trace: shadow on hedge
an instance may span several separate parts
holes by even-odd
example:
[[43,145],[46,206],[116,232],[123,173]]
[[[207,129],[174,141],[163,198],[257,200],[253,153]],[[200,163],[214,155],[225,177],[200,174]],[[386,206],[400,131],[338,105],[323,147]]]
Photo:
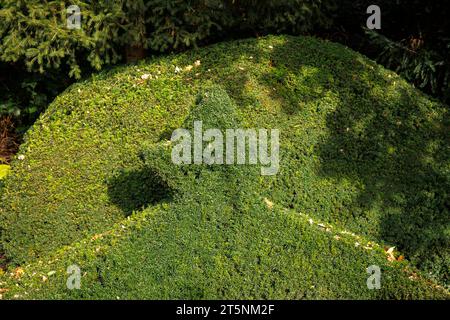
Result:
[[[370,217],[361,217],[375,207],[380,213],[379,226],[374,226],[378,238],[388,243],[395,245],[420,267],[448,283],[450,277],[449,272],[450,241],[448,237],[450,200],[450,177],[448,173],[450,154],[450,121],[447,108],[445,114],[434,112],[434,108],[428,108],[426,99],[416,91],[406,89],[398,84],[399,79],[395,77],[387,78],[375,70],[369,74],[365,71],[369,66],[357,57],[343,73],[333,74],[333,83],[345,83],[345,86],[313,87],[310,91],[318,93],[324,90],[335,90],[341,101],[335,111],[327,114],[326,123],[329,134],[323,143],[317,145],[315,149],[321,160],[320,175],[340,179],[350,179],[362,182],[364,187],[360,188],[358,197],[346,209],[353,210],[352,214],[363,220]],[[282,57],[296,46],[288,40],[285,45],[274,48],[275,56]],[[316,75],[321,78],[309,82],[323,84],[327,82],[324,78],[330,74],[329,70],[321,70]],[[290,72],[298,72],[298,65],[285,63],[296,59],[278,61]],[[388,99],[385,93],[396,86],[395,95]],[[381,94],[375,90],[376,85],[386,90]],[[339,88],[353,88],[352,94]],[[369,101],[368,105],[360,101]],[[310,101],[311,97],[305,97],[306,100]],[[293,112],[288,108],[287,113]]]
[[154,205],[163,202],[170,202],[174,194],[173,190],[152,171],[147,169],[137,169],[135,170],[123,170],[108,182],[108,194],[111,202],[121,209],[124,213],[124,216],[129,216],[135,211],[139,211],[151,205]]
[[[383,88],[386,92],[400,80],[396,77],[388,78],[377,70],[378,66],[368,64],[353,54],[347,57],[335,56],[337,63],[349,63],[338,68],[326,70],[321,63],[302,64],[302,59],[291,59],[299,51],[296,43],[288,39],[282,45],[274,46],[271,63],[276,68],[258,79],[259,83],[266,85],[269,92],[274,92],[272,98],[279,99],[280,90],[286,90],[283,95],[282,111],[287,115],[295,115],[302,105],[321,100],[329,90],[341,100],[335,111],[325,116],[328,134],[323,142],[315,146],[315,152],[318,156],[321,164],[317,171],[320,176],[341,180],[347,179],[361,183],[358,194],[351,203],[345,204],[345,208],[361,226],[359,231],[387,243],[394,245],[421,269],[435,274],[441,280],[448,283],[449,277],[450,243],[448,237],[450,198],[450,178],[446,170],[450,158],[449,117],[433,115],[432,109],[425,106],[428,102],[419,93],[399,86],[395,91],[395,97],[389,99],[374,88]],[[110,198],[127,214],[146,206],[170,199],[174,192],[161,181],[155,181],[153,173],[137,171],[122,174],[110,184]],[[212,79],[224,86],[230,96],[241,103],[259,103],[244,91],[245,84],[250,80],[246,73],[230,75],[230,79]],[[301,67],[315,68],[316,72],[307,75],[302,83],[308,90],[300,89],[292,86],[288,89],[283,89],[289,80],[289,73],[298,73]],[[253,56],[255,63],[262,62],[264,54],[256,49],[245,53]],[[232,65],[240,56],[231,54],[226,60]],[[331,51],[322,54],[332,61],[333,57]],[[375,71],[368,73],[366,69],[374,67]],[[168,139],[170,130],[162,135]],[[368,216],[375,210],[377,217]],[[274,91],[273,84],[279,84]]]
[[[395,245],[420,267],[441,276],[448,284],[449,252],[450,243],[448,236],[450,200],[449,201],[450,179],[445,170],[450,158],[449,149],[449,120],[432,119],[431,109],[427,112],[418,102],[419,96],[408,91],[400,89],[400,95],[388,103],[382,103],[373,95],[373,105],[359,105],[350,103],[341,104],[337,110],[327,116],[327,126],[331,133],[328,139],[317,149],[322,161],[321,174],[339,179],[344,177],[355,178],[363,183],[364,187],[359,191],[359,195],[354,201],[354,208],[362,208],[367,212],[375,206],[382,213],[378,229],[379,236],[382,240]],[[367,85],[368,92],[372,89]]]

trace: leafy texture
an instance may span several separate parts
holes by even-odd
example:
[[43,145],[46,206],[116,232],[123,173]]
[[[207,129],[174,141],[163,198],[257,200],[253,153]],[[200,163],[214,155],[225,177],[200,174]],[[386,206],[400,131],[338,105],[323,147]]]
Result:
[[[69,67],[69,77],[81,78],[82,66],[89,65],[98,70],[104,65],[115,64],[126,53],[127,61],[142,58],[142,50],[148,48],[158,51],[170,51],[195,46],[206,39],[210,41],[222,36],[224,32],[234,30],[247,33],[253,31],[263,32],[292,30],[296,32],[308,31],[315,26],[325,26],[331,22],[327,11],[333,7],[331,1],[291,0],[287,1],[223,0],[150,0],[112,1],[108,0],[92,1],[46,1],[30,0],[26,1],[2,0],[0,4],[0,60],[8,62],[24,61],[29,70],[39,70],[42,74],[45,70],[58,69],[66,63]],[[69,29],[66,22],[68,9],[72,5],[76,5],[80,8],[81,18],[81,29]]]
[[[449,173],[448,116],[445,106],[430,100],[399,77],[358,54],[339,45],[307,37],[269,37],[256,40],[235,41],[153,60],[101,73],[74,85],[56,99],[28,134],[20,152],[25,155],[23,161],[14,161],[12,172],[5,181],[0,207],[2,248],[13,264],[4,279],[10,296],[46,298],[442,298],[448,298],[449,238],[448,207]],[[225,127],[238,124],[245,128],[280,129],[280,171],[276,176],[262,177],[255,166],[175,166],[170,161],[170,137],[174,129],[188,126],[195,119],[202,119],[209,126]],[[72,264],[78,264],[83,271],[82,290],[67,291],[65,269]],[[380,265],[382,273],[382,290],[368,290],[366,267]],[[23,274],[14,278],[14,264],[24,266]]]
[[11,166],[7,165],[0,164],[0,179],[4,179],[8,173],[10,169],[10,167]]

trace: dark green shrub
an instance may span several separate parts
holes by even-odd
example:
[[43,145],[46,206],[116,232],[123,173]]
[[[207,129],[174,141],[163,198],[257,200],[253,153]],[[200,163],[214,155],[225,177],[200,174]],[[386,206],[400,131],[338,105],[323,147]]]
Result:
[[250,30],[257,33],[278,33],[282,32],[292,34],[297,34],[312,31],[316,29],[329,27],[332,23],[331,14],[336,8],[335,1],[323,0],[318,1],[304,0],[280,0],[276,1],[270,0],[263,1],[253,0],[228,0],[224,2],[228,5],[229,11],[233,12],[233,23],[234,29],[244,33]]
[[2,63],[0,61],[0,81],[2,84],[0,87],[0,116],[8,116],[13,119],[17,133],[22,134],[30,127],[40,114],[54,98],[73,82],[73,81],[52,70],[42,74],[34,72],[29,73],[21,65]]
[[[91,1],[44,1],[34,0],[28,1],[0,0],[0,61],[8,64],[0,64],[0,72],[5,75],[15,73],[14,78],[0,76],[5,85],[0,87],[0,113],[16,114],[18,126],[32,124],[37,116],[57,94],[64,90],[74,79],[78,79],[83,75],[121,61],[132,61],[143,58],[148,50],[152,52],[165,52],[184,49],[226,38],[275,32],[301,33],[330,24],[329,13],[332,9],[332,0],[321,1],[303,0],[273,1],[235,0],[149,0],[113,1],[109,0]],[[81,10],[82,26],[81,30],[69,30],[66,26],[66,9],[71,5],[78,5]]]
[[[260,201],[243,205],[236,202],[233,207],[220,199],[221,190],[210,190],[201,196],[183,200],[168,207],[148,209],[117,225],[109,231],[77,243],[46,260],[28,265],[23,269],[23,275],[17,278],[5,276],[0,278],[8,290],[3,298],[28,299],[431,299],[448,299],[448,294],[410,269],[405,262],[388,262],[382,248],[364,249],[367,240],[360,237],[356,238],[335,228],[328,232],[301,214],[283,209],[276,206],[270,210]],[[78,265],[83,275],[80,290],[66,290],[67,267],[72,264]],[[381,290],[368,290],[366,283],[367,277],[366,268],[370,265],[379,265],[382,271]],[[212,191],[218,191],[219,197],[210,198]],[[197,187],[204,191],[208,187],[199,183]],[[356,248],[355,242],[363,244]]]
[[[118,299],[261,299],[376,298],[380,299],[447,298],[445,291],[427,284],[426,280],[418,277],[413,282],[409,279],[413,274],[404,262],[389,263],[382,248],[361,238],[311,220],[308,216],[265,203],[258,195],[260,173],[249,165],[176,166],[171,161],[171,145],[163,140],[144,151],[145,166],[142,172],[149,172],[169,186],[176,195],[169,204],[145,210],[132,216],[124,225],[113,227],[111,231],[93,237],[91,241],[85,241],[59,253],[51,262],[27,267],[23,279],[6,280],[13,290],[7,294],[19,298],[85,298]],[[222,130],[242,125],[238,109],[225,91],[218,86],[202,91],[199,99],[184,122],[183,127],[192,130],[192,121],[202,121],[205,130],[211,128]],[[72,263],[81,265],[84,275],[80,291],[65,290],[64,266]],[[366,267],[375,264],[382,267],[383,275],[382,290],[368,290],[366,283]],[[39,278],[43,272],[51,278],[43,283]],[[355,246],[355,241],[359,241],[364,248]]]
[[396,42],[378,33],[367,31],[368,34],[373,44],[381,49],[378,59],[382,64],[402,75],[403,77],[423,90],[430,93],[448,103],[450,102],[450,56],[447,54],[450,49],[450,38],[441,39],[440,44],[436,43],[430,46],[428,42],[425,44],[423,38],[412,38],[406,39]]
[[[81,77],[81,66],[88,64],[98,70],[104,65],[116,63],[121,58],[124,48],[141,47],[161,51],[166,51],[194,46],[204,39],[214,40],[219,38],[215,33],[219,31],[225,32],[231,28],[237,28],[244,32],[253,31],[257,32],[278,31],[305,32],[316,26],[329,24],[326,13],[332,7],[327,2],[306,0],[284,1],[257,1],[247,1],[194,0],[190,1],[174,0],[169,1],[157,0],[110,1],[106,0],[92,2],[80,1],[71,2],[63,1],[21,1],[3,0],[0,4],[0,34],[2,41],[0,42],[1,60],[8,62],[24,61],[30,70],[44,71],[53,68],[59,69],[63,63],[70,66],[69,76]],[[77,5],[81,8],[82,26],[80,30],[69,30],[66,26],[66,9],[70,5]]]
[[397,72],[407,80],[423,90],[449,104],[450,80],[449,40],[450,26],[446,1],[434,1],[426,2],[418,0],[379,0],[376,4],[380,6],[382,15],[382,23],[381,30],[372,31],[365,34],[363,30],[367,17],[366,8],[374,2],[368,0],[360,0],[356,1],[341,1],[334,16],[335,29],[343,29],[351,40],[345,40],[345,36],[341,39],[354,49],[376,59],[385,66]]
[[[120,45],[124,43],[134,44],[143,42],[142,25],[135,25],[134,16],[143,6],[143,1],[101,1],[89,2],[77,1],[73,2],[61,1],[17,1],[3,0],[0,6],[0,36],[2,40],[0,44],[1,60],[8,62],[24,61],[29,70],[37,70],[41,72],[53,68],[58,69],[66,63],[69,67],[69,76],[78,78],[82,75],[80,65],[83,59],[96,69],[100,69],[105,64],[116,63],[120,57]],[[67,29],[66,18],[66,9],[71,5],[78,5],[82,13],[82,29]]]
[[[307,37],[286,36],[224,43],[101,73],[74,85],[56,99],[28,134],[20,152],[26,159],[14,162],[12,172],[5,181],[0,207],[0,222],[3,249],[12,262],[32,264],[27,280],[57,269],[62,278],[66,262],[79,263],[89,270],[88,289],[78,297],[111,297],[112,292],[132,292],[128,297],[294,297],[377,297],[375,293],[357,285],[367,278],[363,266],[387,261],[382,246],[394,246],[414,265],[443,286],[448,286],[448,149],[448,114],[445,106],[430,100],[399,77],[343,46]],[[166,160],[168,151],[164,147],[173,130],[189,124],[184,121],[204,109],[200,116],[220,124],[221,111],[247,128],[278,128],[281,132],[280,172],[275,176],[263,177],[250,171],[255,168],[213,167],[187,167],[181,177],[192,183],[179,183],[177,171]],[[406,265],[395,263],[385,291],[379,292],[380,297],[427,297],[434,288],[433,281],[426,279],[423,286],[409,280],[402,271]],[[359,234],[342,244],[333,240],[336,234],[310,229],[309,218]],[[90,240],[104,234],[119,234],[123,228],[126,238],[111,239],[99,249]],[[162,189],[172,197],[141,198],[140,180],[149,190]],[[222,88],[213,104],[196,97],[212,85]],[[58,281],[49,286],[48,296],[66,296]],[[380,244],[374,252],[362,248],[365,240]],[[305,287],[310,281],[320,283],[320,290]],[[138,231],[128,231],[127,223],[136,223]],[[37,261],[56,256],[47,264],[40,266]],[[103,286],[97,280],[96,266],[100,269]],[[235,275],[240,279],[236,287],[229,282]],[[224,281],[228,291],[221,292],[220,281]],[[260,291],[250,283],[263,283]],[[133,285],[141,283],[156,284],[147,286]],[[128,267],[134,271],[123,276]],[[414,271],[421,280],[422,272]]]

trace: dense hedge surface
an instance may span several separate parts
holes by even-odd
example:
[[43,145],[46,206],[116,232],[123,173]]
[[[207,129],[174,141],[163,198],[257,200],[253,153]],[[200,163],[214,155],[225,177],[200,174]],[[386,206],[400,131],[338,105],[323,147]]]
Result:
[[[30,299],[249,299],[420,299],[426,298],[448,299],[448,293],[412,270],[405,261],[389,263],[383,249],[358,236],[354,236],[345,231],[328,226],[333,231],[326,231],[323,224],[304,215],[275,206],[269,211],[263,203],[254,202],[247,207],[216,206],[213,202],[199,202],[198,198],[190,202],[178,203],[169,209],[164,207],[148,208],[115,226],[109,231],[79,242],[44,261],[36,261],[1,278],[2,287],[8,289],[3,298]],[[380,266],[382,273],[381,290],[368,290],[366,283],[368,275],[365,268],[372,265]],[[69,275],[66,271],[71,264],[79,265],[81,272],[80,290],[68,290],[66,285]]]
[[[230,42],[104,72],[74,85],[56,99],[28,134],[19,154],[25,156],[14,162],[12,172],[5,181],[0,208],[1,246],[12,264],[22,264],[20,275],[12,269],[11,296],[15,291],[21,297],[171,298],[408,298],[447,297],[449,266],[449,176],[448,115],[444,106],[430,100],[399,77],[358,54],[339,45],[307,37],[269,37],[261,39]],[[280,170],[276,176],[262,176],[256,166],[175,166],[170,161],[170,144],[166,143],[174,129],[192,126],[193,119],[201,119],[211,127],[238,124],[242,127],[279,129],[281,133]],[[65,287],[65,269],[74,262],[84,271],[82,290],[68,291]],[[383,290],[368,290],[366,268],[374,263],[383,269]],[[397,261],[384,252],[384,246],[396,247],[407,260]],[[394,258],[403,260],[398,252]]]

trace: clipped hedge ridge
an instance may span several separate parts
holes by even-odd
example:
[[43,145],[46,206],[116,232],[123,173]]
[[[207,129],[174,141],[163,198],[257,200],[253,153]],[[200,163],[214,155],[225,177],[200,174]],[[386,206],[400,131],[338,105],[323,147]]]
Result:
[[[169,208],[165,205],[148,208],[115,225],[112,229],[64,248],[46,260],[35,262],[19,269],[12,270],[0,279],[5,290],[4,298],[27,299],[246,299],[449,299],[448,291],[428,280],[409,267],[406,261],[388,262],[385,251],[374,243],[364,238],[313,219],[308,215],[285,209],[277,205],[268,210],[262,202],[255,201],[252,208],[243,212],[235,211],[234,219],[223,219],[221,207],[198,203]],[[381,290],[368,290],[366,284],[368,275],[365,271],[366,266],[379,265],[383,273]],[[67,290],[67,265],[78,265],[82,271],[81,290]],[[208,224],[197,214],[187,214],[206,208],[209,215]]]
[[[383,254],[357,253],[351,245],[332,244],[334,239],[311,230],[307,223],[300,223],[300,232],[286,220],[283,210],[266,210],[261,199],[266,198],[281,207],[307,213],[313,218],[353,232],[382,245],[396,246],[412,264],[432,278],[414,290],[401,267],[393,267],[392,282],[380,297],[428,297],[436,294],[432,280],[448,287],[449,253],[448,195],[449,183],[448,115],[444,106],[429,99],[397,76],[354,52],[339,45],[307,37],[285,36],[224,43],[105,72],[74,85],[57,98],[29,133],[21,151],[26,159],[14,162],[12,172],[5,183],[0,210],[2,247],[13,263],[37,263],[37,259],[52,255],[62,247],[74,244],[79,255],[85,250],[75,243],[110,229],[131,214],[155,210],[163,203],[165,209],[148,226],[109,247],[102,263],[95,258],[86,262],[87,268],[96,266],[105,271],[101,283],[117,294],[131,289],[130,297],[286,297],[291,298],[344,297],[377,297],[359,285],[371,258],[380,263],[387,259]],[[198,99],[205,87],[218,89],[224,100],[223,111],[231,102],[241,124],[250,128],[278,128],[281,132],[281,160],[279,175],[262,178],[250,168],[190,168],[181,176],[194,179],[192,183],[176,184],[177,171],[165,161],[164,143],[173,130],[184,125],[201,105]],[[108,295],[92,277],[92,286],[81,295],[104,297]],[[156,257],[160,260],[125,278],[124,267],[137,268]],[[301,273],[322,285],[320,290],[308,290]],[[253,275],[265,284],[259,289],[246,283],[245,275]],[[225,280],[237,273],[242,281],[235,286]],[[142,283],[144,279],[154,287],[137,288],[132,283]],[[50,290],[50,295],[66,295],[61,287]],[[339,265],[336,272],[325,260]],[[343,276],[350,279],[340,283],[336,281]],[[195,183],[200,175],[202,184]],[[300,285],[295,291],[290,285]]]

